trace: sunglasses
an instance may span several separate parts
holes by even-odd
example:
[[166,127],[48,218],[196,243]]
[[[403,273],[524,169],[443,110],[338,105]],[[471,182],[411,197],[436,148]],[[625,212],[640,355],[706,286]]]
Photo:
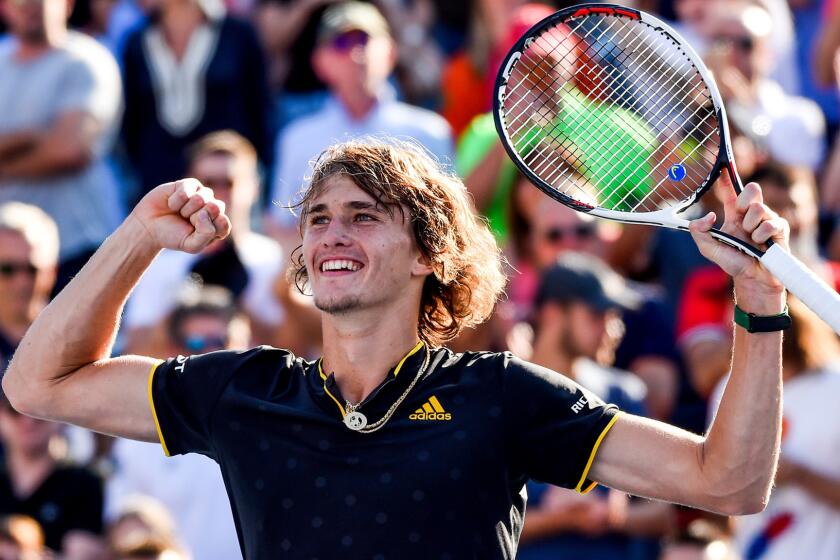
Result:
[[30,263],[5,261],[0,263],[0,277],[9,279],[19,274],[25,274],[33,278],[37,273],[39,269]]
[[755,46],[755,42],[753,38],[749,36],[730,36],[722,35],[714,38],[713,42],[715,46],[732,46],[743,52],[751,52]]
[[367,45],[370,39],[370,35],[366,32],[361,30],[352,30],[336,35],[331,42],[331,46],[336,50],[344,53],[349,52],[355,48],[360,46],[363,47]]
[[550,243],[560,243],[569,238],[581,240],[592,238],[595,234],[595,226],[592,224],[582,224],[569,228],[552,228],[543,232],[543,238]]
[[180,341],[182,347],[192,353],[204,352],[223,349],[227,346],[227,337],[217,336],[189,336]]
[[228,177],[206,177],[202,178],[197,178],[203,185],[211,189],[232,189],[234,182],[232,178]]

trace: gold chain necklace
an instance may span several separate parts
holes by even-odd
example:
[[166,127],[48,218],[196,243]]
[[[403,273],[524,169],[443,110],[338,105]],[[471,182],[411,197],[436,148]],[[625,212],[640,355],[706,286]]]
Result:
[[382,418],[373,424],[369,424],[365,415],[357,410],[361,403],[354,405],[346,400],[344,423],[351,430],[362,433],[372,433],[382,428],[392,416],[398,407],[408,395],[424,374],[430,362],[430,353],[428,346],[424,345],[425,351],[424,361],[414,378],[407,388],[399,398],[388,410]]

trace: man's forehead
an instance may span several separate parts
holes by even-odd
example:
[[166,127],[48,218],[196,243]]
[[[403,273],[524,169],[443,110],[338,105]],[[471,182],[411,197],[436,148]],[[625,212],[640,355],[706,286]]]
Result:
[[320,204],[333,203],[345,203],[352,200],[365,201],[374,204],[378,201],[360,187],[350,178],[343,175],[338,175],[327,179],[317,186],[311,201],[310,207]]

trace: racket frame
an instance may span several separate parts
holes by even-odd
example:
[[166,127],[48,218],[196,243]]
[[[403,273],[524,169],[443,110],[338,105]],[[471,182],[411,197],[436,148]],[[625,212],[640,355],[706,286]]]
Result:
[[[688,231],[690,222],[679,215],[696,203],[712,186],[725,169],[737,194],[744,188],[736,169],[724,104],[712,75],[694,49],[682,39],[674,29],[660,19],[645,12],[613,4],[581,4],[560,10],[531,27],[512,47],[503,61],[496,79],[493,98],[493,115],[498,134],[504,139],[502,143],[510,158],[534,185],[555,200],[578,211],[618,222],[659,226]],[[533,172],[513,147],[513,143],[502,120],[502,107],[507,91],[507,82],[517,62],[533,41],[545,31],[578,18],[599,15],[606,17],[622,17],[649,25],[669,38],[685,53],[689,61],[696,69],[707,86],[718,121],[719,149],[712,168],[700,185],[691,196],[670,208],[647,212],[626,212],[597,207],[575,200],[548,184]],[[713,228],[711,234],[720,241],[757,258],[761,258],[766,252],[726,233]]]

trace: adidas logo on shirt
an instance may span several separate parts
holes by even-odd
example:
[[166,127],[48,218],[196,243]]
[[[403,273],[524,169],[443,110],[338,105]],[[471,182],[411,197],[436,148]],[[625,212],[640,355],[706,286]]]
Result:
[[444,421],[448,421],[452,419],[451,413],[447,413],[444,409],[441,404],[435,396],[431,396],[426,403],[425,403],[413,413],[409,415],[409,420],[423,420]]

